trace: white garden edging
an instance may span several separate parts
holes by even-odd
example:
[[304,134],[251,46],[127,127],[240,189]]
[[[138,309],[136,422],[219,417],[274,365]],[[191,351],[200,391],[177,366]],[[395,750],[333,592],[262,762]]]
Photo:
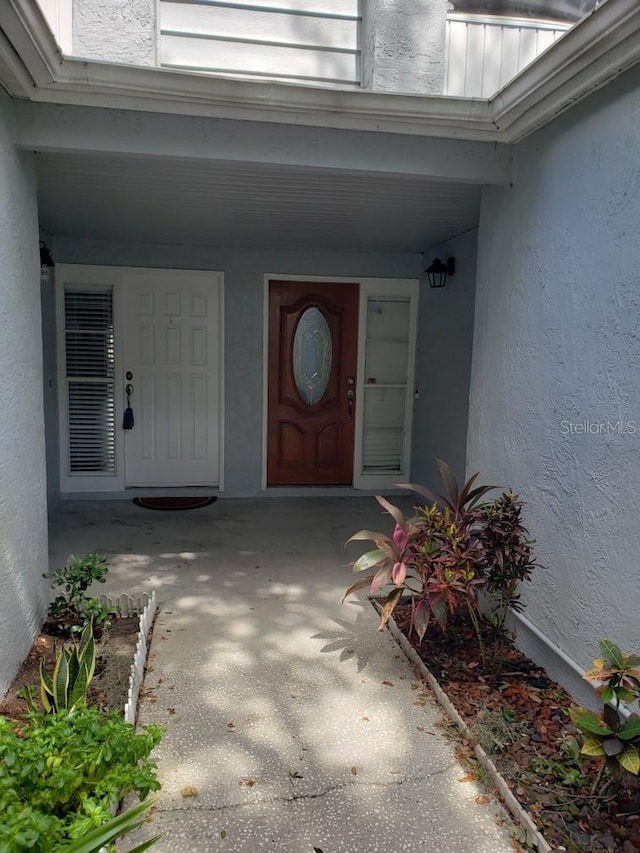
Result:
[[134,599],[130,596],[122,595],[115,599],[105,595],[99,597],[100,602],[115,609],[119,617],[129,618],[139,614],[139,629],[135,655],[132,663],[129,681],[128,697],[124,707],[124,718],[126,722],[135,725],[138,700],[143,679],[148,650],[148,636],[157,608],[155,590],[149,595],[143,594]]
[[[488,774],[514,819],[526,830],[528,837],[540,853],[550,853],[553,849],[543,837],[532,818],[516,798],[484,749],[474,741],[473,734],[453,705],[451,701],[419,655],[398,627],[394,619],[390,617],[388,627],[392,636],[410,662],[416,667],[431,689],[448,718],[456,725],[462,734],[471,744],[476,758]],[[377,600],[369,599],[380,615],[382,609]],[[555,850],[565,850],[561,847]]]

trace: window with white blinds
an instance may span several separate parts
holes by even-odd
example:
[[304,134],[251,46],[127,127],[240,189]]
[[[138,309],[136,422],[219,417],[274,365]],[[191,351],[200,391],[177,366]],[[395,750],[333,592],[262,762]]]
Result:
[[358,349],[358,404],[356,408],[356,445],[354,457],[354,484],[356,488],[379,489],[391,488],[409,476],[414,392],[415,354],[418,307],[418,281],[406,279],[366,279],[360,282],[360,315]]
[[64,337],[66,394],[68,421],[68,475],[115,475],[115,412],[113,294],[111,287],[96,288],[91,286],[74,285],[64,287]]
[[402,472],[405,457],[404,450],[406,411],[405,403],[410,370],[409,349],[411,326],[411,300],[409,296],[368,296],[367,303],[365,362],[362,469],[362,473]]

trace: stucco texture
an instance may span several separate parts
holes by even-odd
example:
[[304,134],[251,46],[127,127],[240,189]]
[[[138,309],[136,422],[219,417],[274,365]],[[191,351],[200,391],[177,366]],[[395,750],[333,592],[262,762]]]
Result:
[[419,94],[442,94],[444,87],[444,54],[447,8],[447,0],[367,0],[363,8],[362,46],[363,87],[375,90]]
[[152,0],[73,0],[73,55],[81,57],[140,65],[156,65],[157,37],[157,3]]
[[460,478],[464,476],[473,331],[476,264],[477,234],[475,230],[434,247],[423,255],[423,272],[437,256],[442,259],[453,257],[456,263],[456,273],[442,289],[429,289],[424,271],[419,310],[416,368],[418,398],[415,402],[412,459],[412,480],[441,492],[435,458],[442,458],[450,464]]
[[[638,329],[640,250],[640,173],[636,154],[640,147],[640,73],[635,69],[521,144],[515,150],[515,185],[510,189],[484,189],[481,212],[467,463],[468,471],[482,470],[482,480],[511,485],[527,503],[526,519],[537,542],[538,559],[545,565],[525,591],[528,618],[578,664],[585,668],[598,651],[598,638],[610,638],[629,651],[640,651],[639,525],[640,481],[640,333]],[[549,654],[547,662],[553,672],[558,661]]]
[[12,144],[11,101],[0,91],[0,413],[0,626],[0,695],[4,693],[20,662],[28,651],[43,618],[47,597],[47,586],[41,575],[48,567],[43,403],[42,398],[42,359],[37,217],[33,155],[17,153]]

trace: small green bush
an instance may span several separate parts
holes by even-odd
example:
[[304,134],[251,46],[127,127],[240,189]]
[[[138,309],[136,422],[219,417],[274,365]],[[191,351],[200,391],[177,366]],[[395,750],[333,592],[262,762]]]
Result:
[[137,792],[141,799],[159,788],[155,773],[155,763],[148,759],[152,749],[159,743],[162,730],[156,726],[145,726],[142,733],[138,733],[115,712],[107,713],[80,705],[71,712],[61,711],[50,713],[31,712],[19,723],[0,718],[0,853],[48,853],[85,835],[111,818],[109,809],[129,792]]
[[87,590],[94,583],[105,583],[108,570],[107,560],[105,556],[97,552],[93,552],[79,559],[72,555],[66,565],[42,576],[49,579],[51,588],[59,591],[57,596],[49,605],[47,616],[57,624],[60,631],[66,635],[81,631],[89,624],[98,629],[110,627],[110,617],[115,611],[103,604],[96,598],[87,596]]

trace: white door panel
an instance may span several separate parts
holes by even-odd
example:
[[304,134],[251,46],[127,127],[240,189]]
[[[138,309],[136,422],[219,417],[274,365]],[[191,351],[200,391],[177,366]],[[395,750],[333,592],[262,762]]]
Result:
[[162,486],[219,485],[220,474],[220,274],[166,270],[128,272],[123,275],[124,326],[124,384],[132,386],[131,404],[134,414],[134,427],[125,434],[125,472],[127,486]]

